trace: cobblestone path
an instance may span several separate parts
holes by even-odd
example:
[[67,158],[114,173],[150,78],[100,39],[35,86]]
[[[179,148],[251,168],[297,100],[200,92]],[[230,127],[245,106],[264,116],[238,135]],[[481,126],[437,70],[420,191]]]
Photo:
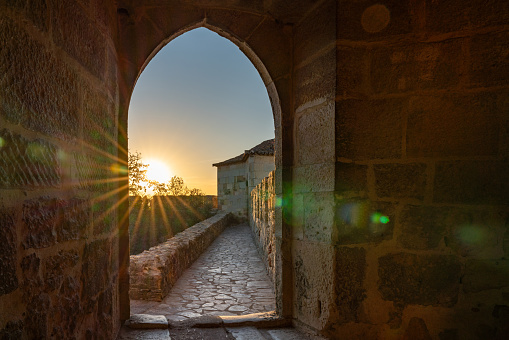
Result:
[[257,250],[251,235],[251,230],[247,224],[240,225],[228,227],[211,245],[202,255],[179,279],[167,297],[161,302],[131,300],[131,314],[152,314],[165,315],[169,320],[180,321],[192,317],[207,315],[241,315],[275,310],[275,298],[271,282],[267,274],[263,263],[259,257]]

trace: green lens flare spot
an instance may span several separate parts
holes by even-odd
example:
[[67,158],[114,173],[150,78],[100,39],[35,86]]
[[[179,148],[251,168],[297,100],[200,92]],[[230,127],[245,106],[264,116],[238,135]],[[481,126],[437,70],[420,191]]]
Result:
[[4,145],[5,147],[5,141],[1,136],[0,139],[0,147],[1,149]]
[[377,212],[371,215],[371,222],[377,224],[386,224],[390,222],[390,221],[389,217],[381,214],[382,213]]
[[278,197],[276,197],[275,202],[275,206],[278,207],[282,207],[283,203],[283,202],[282,198]]

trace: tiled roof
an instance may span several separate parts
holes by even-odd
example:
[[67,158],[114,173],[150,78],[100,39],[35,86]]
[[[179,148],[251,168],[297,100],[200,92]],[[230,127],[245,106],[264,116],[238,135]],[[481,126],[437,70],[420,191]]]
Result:
[[274,155],[274,139],[270,139],[263,142],[254,147],[235,157],[212,165],[217,167],[221,166],[244,162],[250,155],[265,155],[269,156]]

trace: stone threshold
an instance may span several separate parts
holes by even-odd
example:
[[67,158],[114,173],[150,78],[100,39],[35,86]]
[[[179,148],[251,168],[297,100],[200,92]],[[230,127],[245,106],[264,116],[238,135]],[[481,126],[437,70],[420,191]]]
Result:
[[240,327],[273,328],[291,326],[291,321],[280,317],[274,312],[266,312],[264,313],[258,313],[234,316],[202,316],[180,321],[169,320],[163,315],[136,314],[132,315],[124,324],[131,329],[156,329],[179,328],[207,328],[230,327]]

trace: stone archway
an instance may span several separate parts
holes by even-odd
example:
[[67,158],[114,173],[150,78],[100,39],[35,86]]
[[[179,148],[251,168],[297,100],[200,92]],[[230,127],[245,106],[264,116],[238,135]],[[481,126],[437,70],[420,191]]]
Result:
[[[293,144],[292,132],[291,73],[291,36],[289,28],[266,15],[245,11],[211,8],[205,9],[188,6],[183,6],[178,10],[173,6],[146,7],[138,8],[126,6],[118,8],[119,38],[119,112],[119,148],[127,151],[127,120],[129,101],[137,79],[150,60],[169,42],[180,35],[195,28],[204,27],[213,31],[231,41],[243,51],[257,69],[267,89],[273,112],[276,139],[275,152],[276,176],[276,193],[284,203],[276,214],[276,288],[277,310],[280,315],[286,317],[291,316],[292,305],[291,252],[290,242],[291,230],[285,222],[290,213],[291,185],[283,185],[291,183],[291,171],[285,170],[291,167]],[[128,222],[121,218],[119,222],[120,234],[120,260],[120,299],[122,319],[129,318],[129,278],[128,274],[129,260],[129,245]],[[126,202],[119,207],[119,216],[125,216],[128,207]]]

